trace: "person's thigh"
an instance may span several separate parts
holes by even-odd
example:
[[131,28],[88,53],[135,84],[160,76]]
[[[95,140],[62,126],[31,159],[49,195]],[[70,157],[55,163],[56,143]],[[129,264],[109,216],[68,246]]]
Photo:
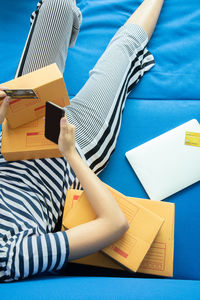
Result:
[[[22,75],[46,66],[56,62],[62,74],[64,72],[66,57],[67,57],[68,47],[73,45],[76,39],[81,21],[81,13],[73,0],[45,0],[38,4],[38,8],[32,15],[32,24],[17,70],[15,77],[18,77]],[[76,32],[74,29],[76,26]]]

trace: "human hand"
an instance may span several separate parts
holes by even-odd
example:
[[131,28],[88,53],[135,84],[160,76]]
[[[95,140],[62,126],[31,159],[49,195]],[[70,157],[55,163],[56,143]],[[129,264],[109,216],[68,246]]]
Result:
[[0,87],[0,100],[3,100],[1,104],[0,105],[0,124],[4,121],[5,117],[10,101],[10,97],[7,96],[5,92],[2,91],[6,88],[4,87]]
[[67,158],[74,154],[76,152],[75,143],[75,126],[69,123],[66,117],[66,116],[62,118],[61,117],[60,126],[60,133],[58,141],[58,146],[61,153]]

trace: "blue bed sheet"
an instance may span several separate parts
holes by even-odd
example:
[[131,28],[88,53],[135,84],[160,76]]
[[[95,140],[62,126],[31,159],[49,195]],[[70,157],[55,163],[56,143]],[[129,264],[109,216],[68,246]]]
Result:
[[[156,63],[155,67],[144,77],[146,77],[128,97],[138,99],[199,99],[200,92],[199,77],[200,62],[199,58],[200,38],[199,34],[200,28],[200,8],[198,0],[193,0],[189,1],[185,0],[165,0],[164,6],[161,14],[153,37],[147,47],[151,50],[155,57]],[[83,21],[78,39],[75,48],[70,49],[66,66],[65,78],[69,93],[72,98],[80,89],[88,78],[88,72],[94,65],[99,57],[103,52],[112,36],[138,6],[143,0],[125,0],[121,1],[111,0],[77,0],[77,3],[81,10],[83,15]],[[33,0],[27,1],[23,0],[19,1],[10,0],[2,3],[0,26],[0,31],[1,35],[0,44],[1,49],[0,54],[0,82],[7,81],[13,77],[24,45],[29,28],[30,23],[29,18],[31,12],[35,9],[37,1]]]
[[[151,50],[155,57],[156,63],[155,67],[146,76],[146,77],[128,97],[138,99],[199,99],[200,91],[200,86],[198,81],[200,64],[199,56],[200,38],[199,34],[200,26],[200,8],[198,0],[191,0],[188,4],[188,0],[177,1],[179,0],[165,0],[165,2],[153,37],[147,47]],[[110,39],[120,26],[123,25],[132,12],[137,8],[142,1],[134,0],[116,1],[114,0],[102,1],[87,0],[89,1],[79,1],[77,2],[83,13],[83,22],[77,43],[76,48],[69,52],[66,68],[66,80],[71,97],[75,95],[82,86],[88,77],[88,72],[94,65],[101,54],[105,49]],[[77,66],[76,60],[82,63]]]
[[[139,181],[126,160],[124,155],[126,151],[145,142],[150,139],[191,119],[196,118],[200,123],[200,88],[199,81],[200,59],[199,53],[200,41],[200,11],[199,0],[181,0],[166,0],[154,34],[147,47],[154,55],[156,64],[152,70],[148,72],[130,94],[124,110],[122,126],[116,149],[107,167],[100,176],[101,179],[128,196],[148,198]],[[83,21],[78,39],[75,48],[69,50],[64,76],[70,97],[74,96],[87,80],[89,71],[103,52],[112,36],[142,1],[138,0],[125,0],[121,1],[111,0],[78,0],[77,3],[83,13]],[[200,216],[200,182],[170,197],[166,200],[175,203],[176,210],[175,231],[174,279],[200,279],[200,239],[200,228],[199,224]],[[4,1],[1,5],[0,32],[0,83],[13,78],[29,29],[29,22],[30,13],[35,9],[37,1],[31,0],[27,1],[23,0],[19,1]],[[118,170],[123,170],[123,176],[119,176]]]
[[18,300],[39,300],[51,299],[54,300],[64,300],[68,299],[73,300],[126,300],[131,300],[135,299],[144,300],[171,300],[188,299],[199,300],[200,282],[196,281],[175,280],[149,279],[115,278],[100,278],[94,277],[90,278],[78,277],[59,277],[44,277],[19,283],[7,284],[2,284],[0,289],[2,299],[7,300],[13,299]]

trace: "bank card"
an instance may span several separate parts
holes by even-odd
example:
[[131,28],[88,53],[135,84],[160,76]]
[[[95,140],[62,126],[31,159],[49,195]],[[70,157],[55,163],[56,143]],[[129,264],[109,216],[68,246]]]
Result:
[[4,89],[3,91],[5,92],[7,96],[8,96],[12,99],[38,99],[37,95],[35,93],[32,89]]
[[200,133],[195,132],[191,132],[187,131],[185,135],[185,144],[188,145],[193,146],[200,147]]

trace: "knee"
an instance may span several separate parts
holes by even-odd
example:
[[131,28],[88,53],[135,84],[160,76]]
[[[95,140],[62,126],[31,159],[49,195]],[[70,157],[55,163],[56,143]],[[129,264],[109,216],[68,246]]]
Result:
[[148,39],[146,32],[144,30],[140,25],[136,24],[126,24],[126,25],[121,27],[118,31],[113,38],[113,41],[115,41],[120,44],[130,49],[131,53],[135,51],[135,49],[140,48],[146,46]]

